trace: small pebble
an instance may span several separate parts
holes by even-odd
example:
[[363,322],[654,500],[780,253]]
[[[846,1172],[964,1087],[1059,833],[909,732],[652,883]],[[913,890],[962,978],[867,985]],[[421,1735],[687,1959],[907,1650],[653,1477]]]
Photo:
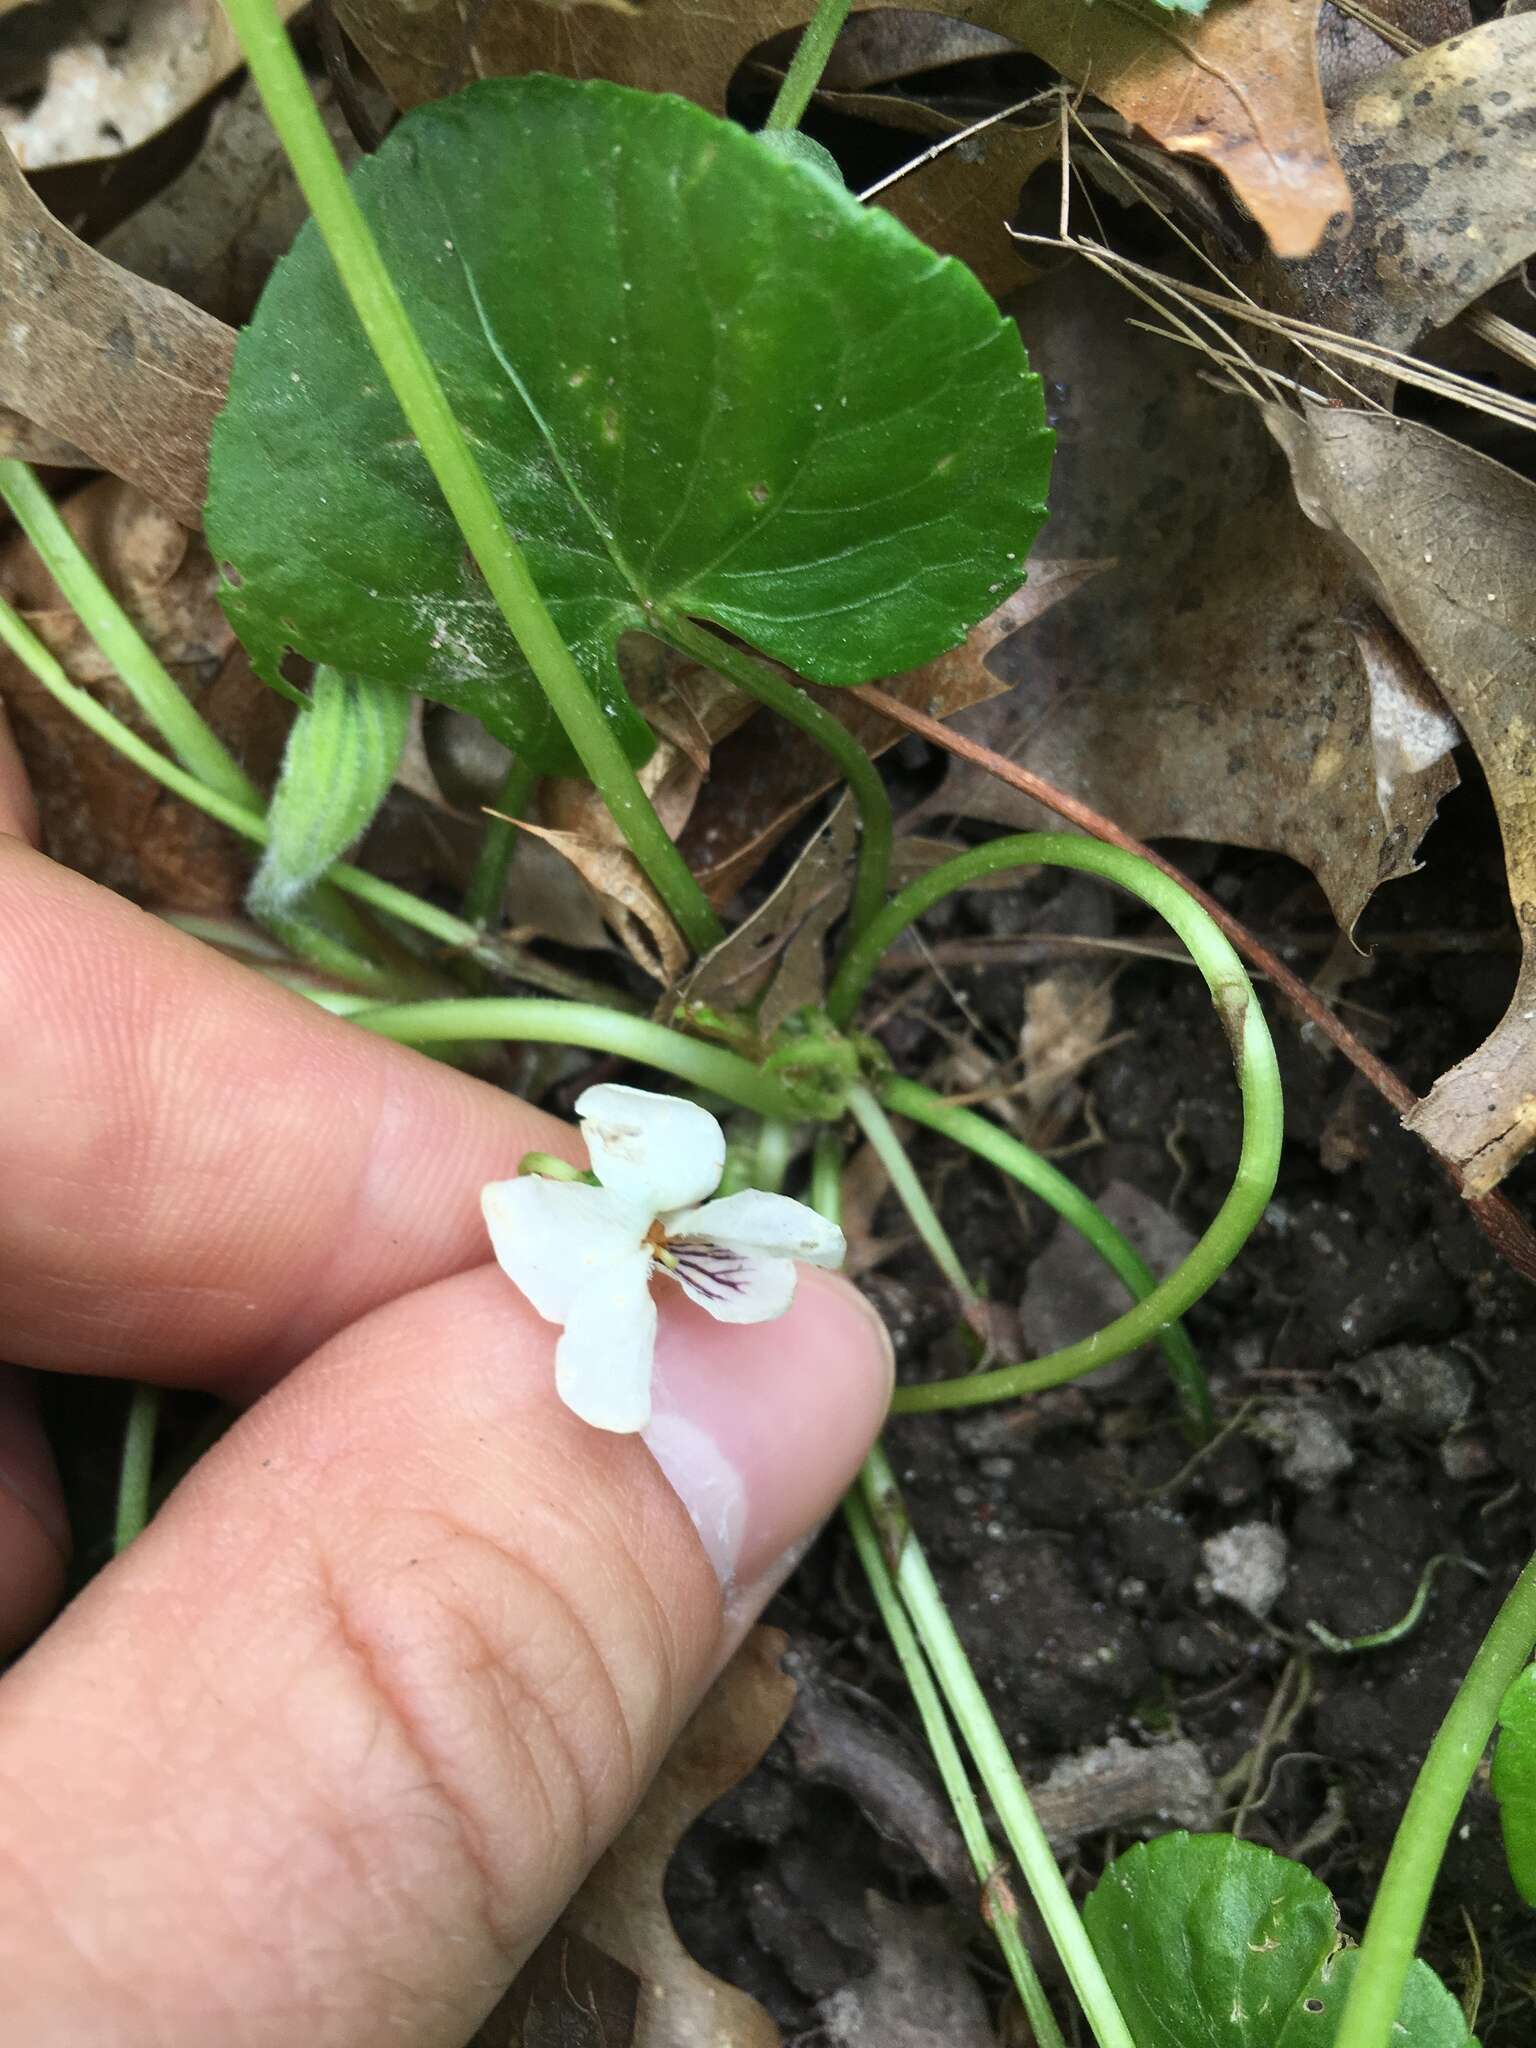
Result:
[[1214,1595],[1229,1600],[1260,1620],[1269,1614],[1285,1588],[1288,1566],[1288,1547],[1285,1537],[1268,1523],[1251,1522],[1234,1525],[1203,1542],[1200,1552]]

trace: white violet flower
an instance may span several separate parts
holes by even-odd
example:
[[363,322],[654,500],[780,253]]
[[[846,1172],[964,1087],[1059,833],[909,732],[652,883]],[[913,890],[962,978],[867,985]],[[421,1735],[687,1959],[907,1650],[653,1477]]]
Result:
[[657,1312],[649,1284],[654,1274],[667,1275],[718,1321],[749,1324],[776,1318],[790,1307],[796,1284],[795,1260],[836,1269],[846,1254],[843,1232],[807,1206],[778,1194],[749,1189],[709,1202],[725,1168],[726,1140],[717,1119],[691,1102],[613,1083],[585,1090],[575,1106],[597,1184],[528,1174],[484,1187],[481,1200],[496,1259],[542,1317],[565,1326],[556,1351],[557,1390],[565,1404],[591,1425],[615,1432],[638,1432],[649,1424]]

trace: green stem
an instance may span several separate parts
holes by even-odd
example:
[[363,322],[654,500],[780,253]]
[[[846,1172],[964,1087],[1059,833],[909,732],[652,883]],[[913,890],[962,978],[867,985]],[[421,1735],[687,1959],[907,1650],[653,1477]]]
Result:
[[[9,604],[0,598],[0,639],[20,658],[46,690],[84,726],[166,788],[247,839],[263,845],[268,837],[265,819],[257,811],[214,790],[152,746],[67,676],[62,666]],[[347,864],[339,863],[328,870],[327,881],[345,893],[450,948],[464,952],[496,970],[568,997],[624,1003],[625,998],[498,942],[487,942],[474,926],[405,891]]]
[[[901,1391],[895,1406],[904,1411],[999,1401],[1071,1378],[1162,1335],[1164,1325],[1185,1311],[1230,1264],[1262,1214],[1274,1188],[1283,1136],[1283,1104],[1274,1050],[1256,995],[1237,954],[1209,916],[1176,881],[1135,856],[1087,838],[1061,834],[1011,835],[956,857],[900,891],[849,949],[828,993],[827,1008],[835,1023],[846,1029],[879,959],[906,927],[944,896],[1002,870],[1022,865],[1056,865],[1094,874],[1133,893],[1161,915],[1185,945],[1206,982],[1233,1051],[1243,1104],[1243,1143],[1232,1187],[1203,1237],[1178,1270],[1128,1313],[1084,1341],[1030,1364]],[[881,1089],[883,1100],[932,1124],[932,1096],[927,1115],[903,1102],[900,1082]],[[991,1128],[979,1119],[972,1135]]]
[[925,1736],[983,1891],[983,1911],[999,1945],[1032,2028],[1036,2048],[1065,2048],[1065,2043],[1021,1933],[1017,1906],[1009,1889],[997,1883],[1002,1873],[937,1686],[903,1607],[865,1503],[856,1492],[848,1494],[842,1506],[856,1550],[922,1721]]
[[[1021,1934],[1012,1889],[997,1883],[1001,1874],[989,1834],[923,1648],[907,1616],[867,1506],[855,1488],[844,1497],[843,1508],[856,1549],[912,1693],[930,1748],[983,1889],[983,1912],[995,1934],[1033,2029],[1037,2048],[1066,2048]],[[843,1150],[837,1131],[823,1126],[813,1144],[811,1204],[832,1223],[841,1222]]]
[[508,1040],[578,1046],[646,1064],[766,1117],[792,1119],[800,1114],[790,1094],[741,1055],[684,1035],[642,1017],[621,1014],[605,1006],[530,998],[469,998],[385,1006],[357,1013],[357,1024],[402,1043],[418,1046],[457,1040]]
[[932,1257],[965,1307],[974,1306],[980,1300],[905,1149],[879,1102],[864,1084],[854,1084],[847,1092],[847,1106],[886,1172],[894,1191]]
[[[1199,1262],[1191,1275],[1187,1259],[1161,1286],[1133,1248],[1087,1196],[1060,1171],[1005,1130],[970,1109],[949,1102],[921,1084],[892,1076],[882,1086],[881,1095],[888,1108],[962,1145],[1023,1184],[1078,1230],[1122,1281],[1140,1306],[1088,1340],[1026,1364],[1003,1369],[1013,1392],[1023,1394],[1062,1382],[1154,1339],[1164,1354],[1191,1431],[1202,1439],[1209,1435],[1213,1419],[1208,1384],[1187,1334],[1175,1317],[1204,1291],[1221,1266],[1201,1256],[1211,1231],[1189,1256]],[[967,1404],[973,1398],[1004,1398],[997,1394],[974,1397],[970,1390],[1001,1376],[993,1374],[900,1389],[893,1404],[898,1411]]]
[[255,82],[355,312],[489,589],[587,773],[690,945],[701,954],[720,941],[724,930],[683,858],[663,827],[600,704],[571,655],[514,540],[383,261],[323,125],[286,32],[269,0],[223,0]]
[[820,0],[814,16],[803,32],[773,105],[763,125],[766,131],[792,130],[798,126],[825,69],[833,47],[850,11],[851,0]]
[[816,1134],[813,1144],[809,1203],[832,1222],[841,1222],[841,1178],[843,1162],[843,1147],[838,1133],[832,1126],[823,1126]]
[[795,1124],[782,1118],[763,1118],[758,1129],[753,1176],[750,1185],[768,1192],[781,1192],[788,1169],[795,1135]]
[[263,801],[256,788],[171,677],[92,564],[46,491],[24,462],[0,459],[0,493],[42,562],[134,700],[185,767],[205,785],[234,802],[260,809]]
[[946,896],[1002,872],[1023,866],[1054,866],[1092,873],[1136,896],[1160,915],[1184,944],[1207,982],[1230,1039],[1242,1010],[1251,1005],[1252,989],[1241,961],[1219,928],[1178,882],[1135,855],[1093,839],[1065,832],[1006,835],[951,859],[914,880],[887,904],[874,924],[850,948],[829,989],[825,1007],[838,1026],[847,1028],[880,959],[910,925]]
[[159,1387],[139,1383],[132,1390],[121,1461],[114,1536],[114,1554],[120,1554],[148,1524],[155,1437],[161,1396]]
[[464,899],[463,916],[471,925],[489,930],[503,918],[508,875],[520,836],[515,821],[525,813],[538,776],[527,762],[518,757],[510,763],[494,806],[501,815],[487,818],[471,879]]
[[[34,474],[20,461],[0,461],[0,492],[74,611],[137,705],[178,759],[205,787],[246,809],[263,810],[266,802],[175,681],[108,587]],[[296,956],[382,1000],[426,993],[428,976],[406,965],[405,976],[371,958],[366,949],[377,935],[367,931],[356,913],[330,891],[317,889],[304,915],[257,914]]]
[[672,613],[657,616],[653,626],[658,636],[717,671],[811,739],[833,759],[848,784],[859,813],[861,829],[859,857],[850,912],[850,932],[856,936],[869,928],[887,893],[894,824],[889,796],[877,766],[852,732],[803,689],[785,680],[765,663],[690,620]]
[[1403,1989],[1448,1840],[1494,1728],[1503,1696],[1536,1648],[1536,1560],[1530,1560],[1499,1611],[1427,1753],[1397,1831],[1366,1928],[1355,1973],[1337,2035],[1337,2048],[1388,2048],[1394,2036]]
[[904,1606],[931,1663],[937,1682],[966,1742],[1002,1828],[1100,2048],[1136,2048],[981,1686],[974,1674],[924,1554],[910,1528],[888,1460],[877,1445],[860,1474],[860,1485]]

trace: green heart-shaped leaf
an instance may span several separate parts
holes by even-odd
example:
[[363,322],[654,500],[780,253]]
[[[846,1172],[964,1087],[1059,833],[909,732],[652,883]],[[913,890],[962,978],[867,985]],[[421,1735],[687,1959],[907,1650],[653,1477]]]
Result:
[[1307,1869],[1262,1847],[1230,1836],[1173,1833],[1132,1849],[1112,1863],[1085,1904],[1083,1919],[1138,2048],[1276,2048],[1288,2018],[1337,1942],[1337,1912],[1331,1894]]
[[[712,620],[819,682],[851,683],[912,667],[953,645],[1022,580],[1025,553],[1042,520],[1051,439],[1018,336],[971,275],[807,166],[686,102],[608,85],[539,77],[488,81],[409,115],[355,175],[357,198],[559,628],[636,758],[649,739],[618,678],[616,638],[672,610]],[[262,673],[275,677],[285,647],[469,710],[540,767],[570,767],[568,754],[385,383],[315,229],[307,226],[272,278],[237,354],[230,399],[215,432],[208,524],[213,549],[233,570],[225,607]]]
[[[1406,2048],[1479,2048],[1475,2038],[1470,2035],[1463,2009],[1430,1967],[1415,1958],[1405,1979],[1392,2040]],[[1280,2035],[1276,2048],[1335,2048],[1350,1986],[1359,1963],[1360,1949],[1341,1949],[1327,1959],[1304,1989]]]
[[[1336,1905],[1326,1887],[1303,1866],[1261,1846],[1226,1835],[1189,1835],[1180,1831],[1133,1849],[1110,1865],[1084,1906],[1084,1922],[1138,2048],[1333,2048],[1360,1951],[1339,1946]],[[1476,2048],[1459,2005],[1428,1966],[1415,1959],[1404,1984],[1395,2033],[1414,2048]]]

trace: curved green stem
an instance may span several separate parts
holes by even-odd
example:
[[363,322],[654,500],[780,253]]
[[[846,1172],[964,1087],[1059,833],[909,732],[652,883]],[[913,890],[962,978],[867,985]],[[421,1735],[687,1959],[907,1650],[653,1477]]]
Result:
[[621,1014],[605,1006],[530,998],[467,998],[383,1006],[356,1013],[355,1023],[402,1043],[421,1046],[448,1041],[500,1039],[579,1046],[643,1063],[769,1118],[795,1119],[801,1113],[790,1095],[743,1056],[684,1035],[642,1017]]
[[894,825],[889,797],[878,768],[853,733],[803,689],[787,682],[763,662],[679,614],[658,614],[653,625],[658,636],[717,671],[805,734],[834,760],[847,782],[859,814],[861,830],[859,855],[850,914],[850,929],[854,936],[868,929],[886,896]]
[[[1209,1435],[1213,1419],[1208,1385],[1185,1329],[1175,1318],[1183,1308],[1169,1306],[1183,1290],[1188,1260],[1160,1286],[1131,1245],[1081,1190],[1055,1167],[1002,1128],[968,1108],[948,1102],[921,1084],[892,1076],[880,1089],[885,1106],[971,1150],[1039,1196],[1087,1239],[1140,1305],[1086,1343],[1093,1355],[1084,1357],[1085,1345],[1073,1346],[1003,1372],[899,1389],[893,1404],[898,1411],[968,1404],[973,1388],[1009,1376],[1009,1391],[1021,1394],[1058,1384],[1154,1339],[1163,1353],[1191,1431],[1202,1439]],[[1210,1271],[1202,1261],[1183,1307],[1199,1297],[1221,1266]],[[1189,1256],[1197,1259],[1201,1244]],[[1005,1398],[997,1393],[979,1398]]]
[[850,11],[851,0],[820,0],[814,16],[803,32],[763,128],[769,132],[796,129],[825,69],[833,47]]
[[114,1555],[122,1552],[148,1523],[155,1438],[161,1397],[159,1387],[140,1383],[132,1389],[121,1461],[114,1533]]
[[615,733],[548,611],[395,287],[324,127],[287,34],[269,0],[225,0],[225,8],[266,108],[357,317],[500,611],[592,781],[688,942],[701,954],[721,940],[723,929],[644,791]]
[[186,768],[204,784],[231,801],[259,809],[265,800],[172,678],[93,565],[58,510],[29,467],[17,459],[0,460],[0,494],[64,596],[135,701]]
[[1530,1560],[1499,1611],[1427,1753],[1397,1831],[1363,1937],[1358,1962],[1336,2038],[1337,2048],[1391,2048],[1404,1986],[1445,1849],[1472,1780],[1494,1730],[1504,1695],[1536,1647],[1536,1560]]
[[904,930],[944,897],[994,875],[1020,866],[1047,865],[1091,873],[1141,899],[1166,921],[1186,947],[1206,982],[1235,1050],[1239,1020],[1253,1000],[1253,990],[1238,955],[1212,919],[1176,881],[1136,855],[1094,839],[1066,832],[1005,835],[941,864],[902,889],[849,950],[829,989],[825,1008],[840,1028],[848,1026],[878,962]]
[[[0,640],[20,658],[45,689],[84,726],[167,789],[250,841],[263,845],[268,835],[265,820],[258,810],[218,792],[161,753],[68,677],[61,665],[7,602],[0,598]],[[499,942],[487,942],[475,927],[424,900],[343,862],[327,870],[327,882],[377,911],[418,930],[448,948],[464,952],[488,966],[564,996],[625,1003],[628,999]]]
[[847,1092],[847,1107],[886,1172],[894,1191],[933,1259],[965,1307],[974,1305],[980,1299],[905,1149],[879,1102],[866,1086],[856,1083]]
[[[1132,1310],[1089,1338],[1038,1361],[961,1380],[903,1388],[895,1405],[905,1411],[987,1403],[1060,1383],[1162,1335],[1165,1326],[1189,1307],[1228,1266],[1262,1214],[1274,1188],[1283,1136],[1283,1102],[1273,1045],[1252,985],[1234,949],[1206,913],[1173,878],[1115,847],[1065,833],[1012,835],[956,857],[903,889],[852,944],[827,996],[827,1012],[845,1029],[881,956],[907,926],[945,895],[1000,871],[1022,865],[1049,864],[1090,872],[1135,894],[1161,915],[1184,943],[1206,982],[1231,1045],[1245,1112],[1241,1152],[1232,1187],[1205,1234],[1180,1267]],[[885,1084],[881,1099],[940,1129],[947,1126],[933,1115],[938,1098],[902,1098],[903,1083]],[[978,1118],[976,1126],[950,1124],[974,1136],[992,1128]]]

